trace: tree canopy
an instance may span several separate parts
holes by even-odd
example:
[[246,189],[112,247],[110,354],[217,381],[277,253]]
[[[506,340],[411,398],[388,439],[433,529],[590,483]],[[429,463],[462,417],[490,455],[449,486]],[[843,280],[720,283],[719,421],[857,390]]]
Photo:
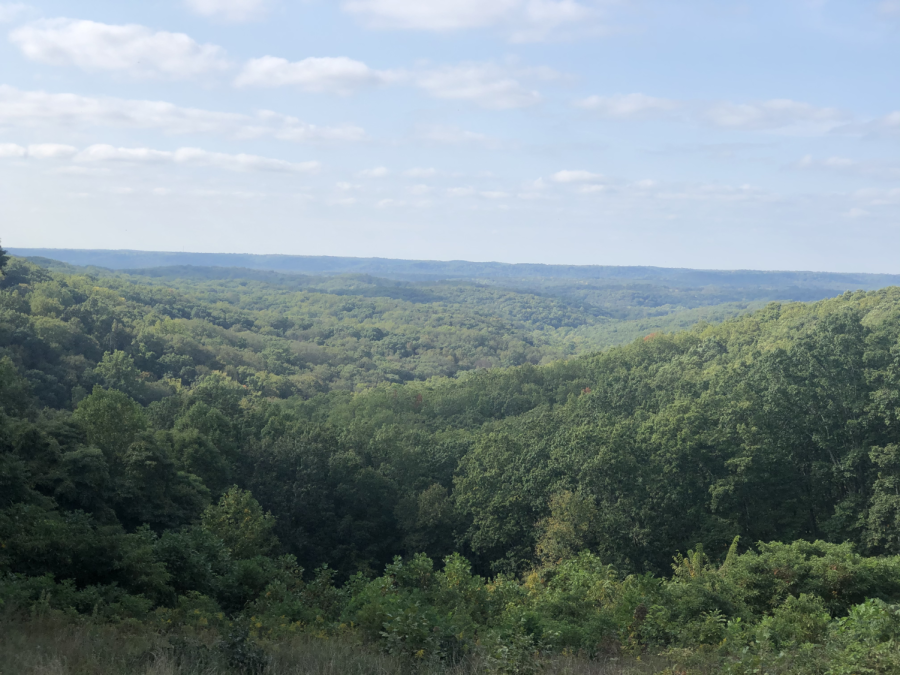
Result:
[[[774,303],[716,324],[702,323],[680,332],[653,332],[622,346],[564,358],[547,316],[567,321],[571,307],[499,291],[450,288],[440,300],[338,294],[237,281],[159,282],[50,272],[13,257],[0,291],[0,565],[4,603],[40,596],[45,583],[69,584],[55,596],[79,612],[102,606],[110,616],[142,616],[200,600],[233,615],[246,611],[304,621],[353,621],[372,638],[447,656],[467,641],[452,637],[526,624],[559,648],[596,649],[599,636],[615,634],[622,644],[696,645],[725,640],[737,619],[769,631],[771,648],[800,639],[841,644],[832,621],[858,621],[900,600],[897,572],[900,553],[900,288],[853,292],[813,303]],[[437,643],[394,621],[399,610],[422,614]],[[389,285],[390,294],[426,291]],[[466,307],[479,292],[484,307]]]

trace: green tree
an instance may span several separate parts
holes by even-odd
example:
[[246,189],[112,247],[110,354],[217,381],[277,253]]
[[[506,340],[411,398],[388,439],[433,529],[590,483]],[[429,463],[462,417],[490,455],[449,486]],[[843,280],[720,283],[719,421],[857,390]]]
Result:
[[240,559],[248,559],[260,555],[266,555],[280,544],[273,533],[276,522],[275,517],[270,513],[264,512],[260,505],[250,492],[234,486],[223,495],[217,504],[209,506],[202,515],[202,526],[224,541],[234,557]]
[[98,385],[94,387],[93,392],[79,403],[72,417],[82,427],[89,443],[98,447],[110,458],[123,455],[140,432],[147,428],[147,421],[142,409],[137,403],[126,394],[116,390],[106,390]]
[[172,436],[174,455],[180,469],[200,477],[205,485],[218,497],[228,486],[232,472],[229,464],[221,451],[200,432],[194,428],[174,432]]
[[573,557],[582,550],[589,547],[592,525],[599,519],[599,513],[593,501],[582,494],[566,490],[553,496],[550,501],[551,515],[537,524],[539,536],[536,548],[537,557],[543,564],[548,565]]
[[135,365],[133,357],[124,352],[119,350],[112,352],[106,352],[101,361],[94,370],[95,374],[102,380],[106,387],[119,390],[129,394],[136,394],[140,383],[140,373]]
[[1,356],[0,361],[0,409],[8,414],[24,415],[32,403],[31,387],[28,381],[20,376],[10,356]]
[[877,549],[894,554],[900,553],[900,444],[891,444],[884,447],[876,447],[871,450],[870,455],[873,462],[878,468],[877,477],[874,482],[868,512],[868,543]]

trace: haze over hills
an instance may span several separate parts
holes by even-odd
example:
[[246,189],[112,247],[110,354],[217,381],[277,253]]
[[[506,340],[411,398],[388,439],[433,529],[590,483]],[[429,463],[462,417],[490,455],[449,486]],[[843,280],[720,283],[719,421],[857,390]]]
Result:
[[319,275],[368,274],[385,278],[414,280],[469,279],[523,280],[528,279],[629,281],[655,283],[676,287],[729,286],[758,286],[766,288],[820,288],[838,292],[849,290],[871,290],[900,283],[900,275],[806,271],[708,270],[635,266],[582,265],[556,265],[529,263],[412,260],[323,256],[271,255],[88,249],[9,248],[11,254],[27,258],[40,257],[80,266],[92,266],[135,272],[154,268],[181,266],[239,268],[297,274]]

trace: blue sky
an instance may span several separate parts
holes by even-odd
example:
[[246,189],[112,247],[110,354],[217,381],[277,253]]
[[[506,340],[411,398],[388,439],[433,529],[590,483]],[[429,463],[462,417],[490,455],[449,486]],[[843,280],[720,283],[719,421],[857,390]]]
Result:
[[0,2],[0,236],[6,246],[141,249],[730,268],[900,272],[900,0],[793,0],[742,2],[719,0],[177,0],[38,2]]

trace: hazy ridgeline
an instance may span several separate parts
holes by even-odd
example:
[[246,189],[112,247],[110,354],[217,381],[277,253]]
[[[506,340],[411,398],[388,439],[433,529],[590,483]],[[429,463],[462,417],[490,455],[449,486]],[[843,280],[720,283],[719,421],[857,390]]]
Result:
[[246,256],[241,258],[119,252],[55,252],[62,261],[10,259],[0,284],[0,611],[0,672],[537,672],[894,673],[900,665],[900,288],[874,289],[896,280],[876,276],[537,266]]

